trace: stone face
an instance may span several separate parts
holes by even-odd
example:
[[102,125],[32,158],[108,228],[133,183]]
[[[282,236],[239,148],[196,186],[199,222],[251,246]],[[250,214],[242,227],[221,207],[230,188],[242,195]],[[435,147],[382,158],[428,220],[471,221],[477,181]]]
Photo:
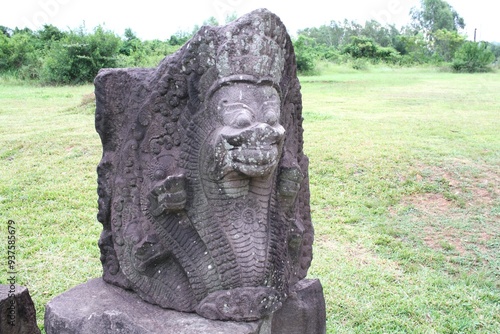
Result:
[[303,153],[301,96],[292,44],[284,26],[278,17],[266,10],[257,10],[224,27],[204,27],[179,51],[167,57],[155,69],[108,69],[100,71],[95,81],[97,103],[96,128],[102,140],[103,156],[98,168],[99,220],[104,226],[99,242],[104,281],[135,291],[142,299],[165,308],[197,313],[211,319],[251,321],[267,317],[280,308],[290,292],[291,287],[306,276],[312,257],[313,230],[309,209],[308,159]]
[[26,287],[14,285],[0,285],[0,334],[36,334],[41,333],[36,322],[36,313],[34,305],[28,290]]
[[260,320],[249,322],[238,322],[210,320],[193,313],[185,313],[161,308],[143,301],[135,293],[104,282],[101,278],[97,278],[80,285],[52,299],[46,306],[45,321],[45,330],[47,334],[114,334],[118,333],[137,334],[253,334],[325,334],[324,304],[317,297],[322,295],[322,288],[318,280],[304,280],[295,285],[292,289],[291,296],[284,303],[282,308],[271,316]]

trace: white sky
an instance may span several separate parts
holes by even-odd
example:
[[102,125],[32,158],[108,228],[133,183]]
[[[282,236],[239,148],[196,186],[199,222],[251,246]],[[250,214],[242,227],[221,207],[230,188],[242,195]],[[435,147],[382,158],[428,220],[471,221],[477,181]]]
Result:
[[[318,27],[331,21],[354,20],[362,24],[367,20],[374,19],[381,23],[396,24],[398,27],[408,23],[410,19],[409,12],[412,7],[419,5],[420,0],[349,0],[345,1],[311,0],[300,1],[282,0],[196,0],[156,1],[146,0],[134,1],[76,0],[4,0],[0,7],[0,24],[12,28],[16,27],[23,28],[38,29],[44,24],[53,24],[61,29],[76,28],[84,23],[89,30],[100,24],[122,36],[125,29],[130,27],[140,39],[155,39],[166,40],[173,34],[180,30],[191,31],[196,24],[200,25],[211,16],[217,18],[222,24],[228,14],[235,13],[239,16],[258,8],[267,8],[279,16],[293,37],[299,28]],[[493,0],[448,0],[447,2],[465,19],[466,33],[471,40],[474,35],[474,29],[477,28],[477,40],[500,41],[500,19],[498,19],[498,6]]]

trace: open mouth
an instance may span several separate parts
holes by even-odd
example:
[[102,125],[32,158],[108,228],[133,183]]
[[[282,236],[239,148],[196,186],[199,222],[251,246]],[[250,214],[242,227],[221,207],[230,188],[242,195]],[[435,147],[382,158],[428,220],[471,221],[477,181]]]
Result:
[[229,154],[233,162],[250,165],[262,166],[275,164],[277,160],[278,156],[278,148],[276,144],[272,146],[258,147],[239,147],[229,150]]
[[219,133],[219,141],[217,145],[220,149],[220,153],[224,152],[225,157],[222,162],[226,167],[251,177],[265,176],[272,172],[278,163],[281,153],[281,148],[283,141],[285,132],[282,126],[274,128],[266,124],[262,124],[243,130],[225,127]]
[[279,150],[277,145],[272,146],[258,147],[247,148],[249,147],[242,147],[234,148],[228,151],[228,156],[230,163],[234,169],[242,173],[251,177],[265,176],[272,172],[272,171],[278,162],[279,154],[278,155]]

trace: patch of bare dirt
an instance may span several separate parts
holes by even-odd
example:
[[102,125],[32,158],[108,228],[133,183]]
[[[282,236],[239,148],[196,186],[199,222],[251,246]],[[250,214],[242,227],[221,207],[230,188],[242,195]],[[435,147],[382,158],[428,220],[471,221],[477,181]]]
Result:
[[497,174],[491,171],[485,171],[481,176],[481,178],[477,179],[475,184],[469,188],[469,189],[472,194],[474,203],[486,205],[492,205],[500,196],[500,175]]
[[410,204],[416,209],[426,214],[437,215],[442,215],[449,214],[450,210],[454,207],[454,203],[446,199],[442,194],[438,193],[426,193],[422,194],[418,194],[407,198],[405,201]]
[[431,248],[437,250],[441,250],[444,248],[457,251],[461,256],[465,255],[467,251],[465,247],[466,243],[463,239],[463,234],[459,231],[453,228],[447,228],[443,230],[439,231],[431,226],[425,226],[424,229],[424,236],[423,240],[426,245]]
[[426,246],[432,249],[440,251],[444,250],[457,252],[459,256],[476,256],[478,252],[484,256],[482,260],[483,264],[487,264],[489,257],[496,256],[493,249],[489,248],[487,245],[491,240],[498,237],[498,233],[491,231],[469,231],[465,232],[454,228],[447,228],[440,230],[431,226],[425,226],[423,233],[423,240]]
[[[491,253],[491,249],[487,246],[493,238],[498,238],[500,234],[500,215],[493,213],[493,208],[498,202],[500,195],[500,173],[495,166],[480,165],[469,160],[452,159],[448,165],[440,167],[436,166],[418,166],[417,181],[437,185],[437,189],[443,193],[422,193],[409,196],[403,199],[402,204],[414,208],[417,212],[416,219],[427,224],[420,232],[423,242],[432,249],[454,251],[462,256],[472,254],[475,250],[485,254]],[[389,211],[392,216],[397,215],[397,210],[393,208]],[[453,222],[454,228],[446,222]]]
[[[458,207],[456,204],[461,201],[463,207],[485,207],[493,205],[500,198],[500,170],[496,170],[495,166],[479,165],[472,161],[460,159],[452,159],[448,166],[426,166],[422,165],[417,167],[419,171],[416,176],[417,182],[426,182],[432,184],[439,185],[442,191],[447,193],[447,199],[440,193],[431,193],[419,194],[405,198],[403,202],[409,204],[413,205],[416,209],[429,214],[441,214],[446,213],[451,209]],[[449,198],[454,198],[454,200],[449,200]]]

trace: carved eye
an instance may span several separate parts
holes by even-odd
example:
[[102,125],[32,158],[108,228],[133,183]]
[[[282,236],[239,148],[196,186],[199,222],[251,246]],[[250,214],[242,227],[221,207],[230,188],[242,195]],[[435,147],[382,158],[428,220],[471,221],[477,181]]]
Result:
[[244,112],[241,112],[234,118],[232,123],[231,125],[238,128],[241,128],[250,126],[252,122],[252,115],[247,112],[243,111]]
[[261,109],[262,115],[262,121],[272,126],[276,125],[279,121],[280,109],[278,101],[277,102],[275,98],[273,98],[269,100],[264,102]]
[[241,128],[247,127],[251,125],[254,119],[254,115],[248,106],[240,103],[235,103],[233,104],[228,104],[224,105],[224,108],[222,114],[224,124],[228,125],[232,127]]
[[272,126],[276,124],[278,121],[278,115],[276,111],[274,110],[269,110],[265,112],[264,117],[264,122]]

